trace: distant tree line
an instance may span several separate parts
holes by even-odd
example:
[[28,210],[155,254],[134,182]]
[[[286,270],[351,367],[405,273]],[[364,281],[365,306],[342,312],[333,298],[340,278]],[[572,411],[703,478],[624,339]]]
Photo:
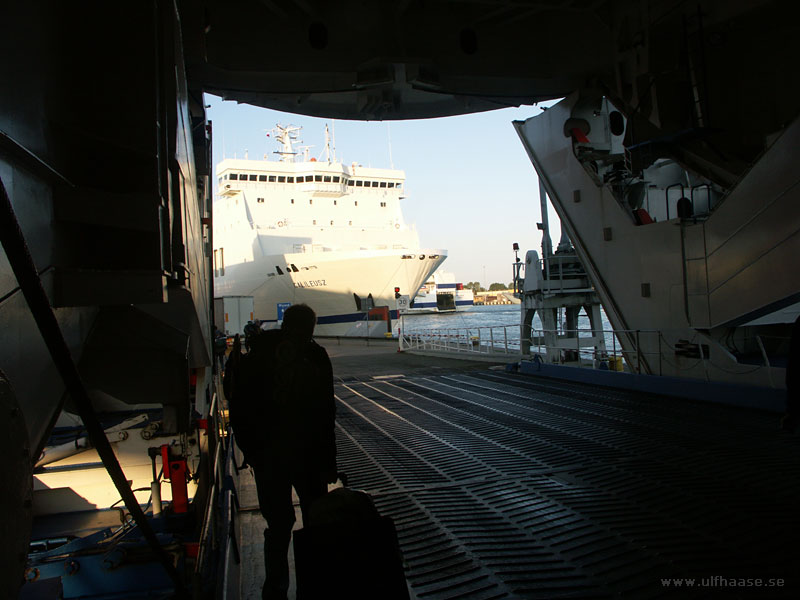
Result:
[[[488,290],[481,286],[479,282],[476,281],[474,282],[471,281],[464,285],[464,289],[469,289],[473,291],[473,293],[484,292]],[[497,291],[509,289],[513,289],[513,283],[505,284],[496,282],[489,285],[488,291]]]
[[473,282],[471,281],[464,285],[465,289],[470,289],[475,293],[487,291],[482,287],[479,282]]

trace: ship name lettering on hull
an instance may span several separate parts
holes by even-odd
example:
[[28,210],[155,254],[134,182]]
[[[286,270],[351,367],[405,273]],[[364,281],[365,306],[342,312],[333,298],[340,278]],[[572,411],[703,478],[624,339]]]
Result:
[[299,288],[316,287],[327,286],[326,279],[321,279],[319,280],[313,280],[305,281],[293,282],[294,287]]

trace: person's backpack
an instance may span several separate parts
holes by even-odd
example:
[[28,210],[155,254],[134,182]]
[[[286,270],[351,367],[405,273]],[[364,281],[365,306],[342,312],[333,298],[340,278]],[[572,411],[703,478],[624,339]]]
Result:
[[[259,451],[264,442],[264,429],[269,420],[269,408],[272,389],[272,377],[273,365],[268,348],[260,346],[245,354],[232,352],[226,368],[225,378],[228,382],[225,391],[228,402],[230,423],[238,445],[247,457]],[[269,336],[265,335],[265,345],[269,345]]]
[[219,334],[214,340],[214,349],[217,354],[222,354],[226,352],[227,348],[227,337],[223,334]]

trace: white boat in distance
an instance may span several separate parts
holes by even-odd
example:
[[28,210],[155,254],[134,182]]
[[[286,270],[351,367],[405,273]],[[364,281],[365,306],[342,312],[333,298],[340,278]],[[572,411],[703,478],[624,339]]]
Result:
[[393,321],[397,319],[396,296],[415,294],[446,257],[444,249],[420,249],[417,230],[404,222],[399,201],[405,197],[405,174],[399,170],[362,167],[356,163],[344,165],[333,158],[326,126],[326,161],[309,160],[307,148],[300,160],[293,147],[301,127],[279,126],[272,130],[281,147],[278,160],[223,159],[217,167],[219,191],[214,207],[214,297],[253,296],[253,319],[277,323],[288,304],[307,303],[318,315],[317,335],[381,336],[394,331]]
[[408,309],[403,310],[400,314],[409,314],[449,313],[464,310],[473,306],[474,302],[473,290],[464,287],[462,283],[456,281],[454,274],[437,270],[424,284],[413,299]]

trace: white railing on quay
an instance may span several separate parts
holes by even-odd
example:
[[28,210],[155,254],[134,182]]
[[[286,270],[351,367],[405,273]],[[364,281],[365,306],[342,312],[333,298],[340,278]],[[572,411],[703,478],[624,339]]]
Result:
[[[425,329],[402,329],[398,338],[400,351],[423,351],[461,354],[518,357],[522,355],[523,345],[528,345],[530,357],[550,363],[623,371],[642,372],[643,361],[651,357],[659,359],[657,372],[661,372],[661,336],[659,331],[623,331],[582,329],[566,330],[547,330],[539,328],[531,328],[526,337],[520,340],[520,325],[498,325],[490,326]],[[658,351],[648,351],[641,346],[646,336],[658,335]],[[625,351],[616,336],[625,335],[633,347],[633,351]]]
[[420,329],[406,330],[402,329],[399,338],[399,350],[404,351],[409,350],[443,352],[462,354],[507,355],[520,355],[519,325],[499,325],[440,329]]

